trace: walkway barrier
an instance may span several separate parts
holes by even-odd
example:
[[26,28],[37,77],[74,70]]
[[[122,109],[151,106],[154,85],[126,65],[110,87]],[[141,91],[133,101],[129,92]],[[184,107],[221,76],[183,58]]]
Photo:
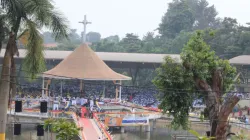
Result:
[[120,103],[122,102],[117,102],[115,103],[111,103],[109,104],[119,105],[127,107],[133,107],[134,108],[146,110],[156,112],[161,112],[163,111],[157,108],[149,107],[145,107],[135,104],[128,102]]
[[96,105],[99,110],[103,109],[101,108],[100,105],[98,101],[96,101]]
[[113,140],[113,139],[110,133],[107,131],[108,127],[103,124],[103,123],[99,121],[99,119],[96,114],[95,112],[93,115],[93,118],[98,127],[102,133],[103,135],[104,133],[105,138],[109,140]]
[[80,128],[80,136],[82,140],[87,140],[85,137],[83,130],[84,129],[82,125],[81,127],[81,124],[79,122],[79,118],[76,114],[72,112],[73,113],[71,113],[74,121],[78,128]]

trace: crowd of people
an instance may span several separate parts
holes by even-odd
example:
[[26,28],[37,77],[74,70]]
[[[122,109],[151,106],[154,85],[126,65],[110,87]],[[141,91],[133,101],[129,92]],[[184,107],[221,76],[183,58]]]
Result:
[[[79,98],[83,95],[87,98],[97,98],[101,97],[105,98],[109,98],[113,99],[116,98],[116,88],[119,89],[119,87],[114,84],[105,85],[97,84],[89,84],[85,83],[83,89],[85,90],[81,91],[80,88],[80,84],[78,83],[63,84],[62,87],[62,94],[61,91],[61,84],[59,83],[57,84],[51,84],[49,91],[51,97],[61,97],[65,98],[69,96],[73,98]],[[122,86],[122,100],[130,101],[136,104],[144,106],[151,105],[156,107],[159,103],[156,97],[156,96],[158,92],[156,89],[138,88],[134,87]],[[42,90],[41,85],[37,84],[27,84],[29,85],[21,86],[18,91],[18,92],[21,97],[32,98],[40,98]]]
[[[80,97],[83,95],[87,97],[100,97],[109,98],[113,99],[116,98],[116,88],[117,88],[119,92],[119,86],[116,86],[114,83],[110,82],[106,82],[106,84],[100,83],[84,83],[83,89],[85,90],[81,91],[80,88],[80,83],[78,82],[63,83],[62,88],[62,95],[61,92],[61,86],[60,82],[58,82],[50,85],[50,96],[54,97],[58,97],[60,96],[65,97],[69,96],[75,98]],[[159,105],[159,101],[156,96],[157,96],[159,92],[155,89],[151,88],[140,88],[136,87],[122,86],[122,100],[124,100],[129,101],[142,106],[151,106],[155,107]],[[34,98],[40,98],[41,96],[42,89],[41,84],[29,83],[29,84],[21,86],[18,91],[20,95],[27,97]],[[201,100],[195,100],[193,104],[193,106],[204,106],[203,101]],[[238,93],[237,95],[242,98],[245,98],[245,95],[250,95],[245,93],[244,94]],[[232,94],[226,94],[229,96]]]

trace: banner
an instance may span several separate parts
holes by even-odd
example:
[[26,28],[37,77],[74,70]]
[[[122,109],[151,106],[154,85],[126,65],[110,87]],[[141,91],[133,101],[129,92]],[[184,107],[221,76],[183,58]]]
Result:
[[121,126],[122,122],[123,119],[121,118],[109,117],[105,117],[105,125],[108,126]]
[[127,117],[123,118],[122,122],[122,126],[126,126],[141,125],[148,125],[149,123],[149,119],[145,117]]

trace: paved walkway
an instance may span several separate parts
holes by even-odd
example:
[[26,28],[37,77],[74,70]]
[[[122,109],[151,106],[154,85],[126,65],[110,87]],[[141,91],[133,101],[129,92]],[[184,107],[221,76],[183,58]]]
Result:
[[86,139],[87,140],[98,140],[99,136],[99,135],[96,129],[93,125],[94,125],[91,121],[90,119],[84,118],[80,118],[80,122],[83,127],[83,132]]

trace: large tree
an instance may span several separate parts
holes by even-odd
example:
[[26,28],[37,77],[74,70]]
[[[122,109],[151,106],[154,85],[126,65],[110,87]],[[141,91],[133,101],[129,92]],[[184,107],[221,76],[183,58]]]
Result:
[[127,51],[125,52],[133,53],[141,51],[141,44],[142,46],[141,42],[142,43],[138,36],[132,33],[130,33],[126,34],[126,37],[121,40],[119,44],[125,48],[123,49]]
[[97,32],[90,32],[88,33],[87,33],[86,37],[88,42],[92,42],[91,43],[95,42],[99,42],[101,39],[101,34]]
[[5,54],[3,60],[1,77],[0,90],[0,122],[1,120],[0,129],[0,140],[4,140],[5,138],[7,112],[9,96],[9,93],[15,94],[14,90],[15,84],[15,62],[14,55],[18,55],[18,51],[17,40],[20,39],[20,40],[27,50],[25,59],[24,60],[24,68],[28,75],[33,78],[39,73],[43,71],[45,67],[45,63],[43,53],[43,41],[39,30],[46,27],[52,31],[56,39],[58,39],[61,37],[67,37],[67,25],[64,19],[61,14],[56,11],[53,4],[50,0],[1,0],[1,5],[0,5],[3,10],[4,15],[2,15],[4,22],[8,24],[9,28],[8,41],[6,48]]
[[198,29],[202,29],[211,28],[216,29],[220,27],[220,19],[216,17],[218,14],[214,6],[209,6],[209,4],[207,0],[173,0],[173,1],[169,3],[168,9],[164,16],[163,15],[162,21],[159,26],[159,32],[163,37],[174,38],[182,31],[193,31]]
[[215,5],[212,5],[210,6],[207,0],[186,0],[189,6],[190,7],[195,18],[194,30],[195,29],[199,29],[214,28],[218,28],[219,26],[219,19],[217,17],[218,14],[214,6]]
[[188,120],[189,110],[192,106],[193,101],[198,97],[202,97],[206,105],[205,113],[210,121],[211,129],[211,135],[216,137],[219,140],[226,140],[226,135],[227,121],[230,114],[233,108],[237,103],[239,99],[236,94],[232,93],[230,95],[229,91],[232,90],[235,79],[236,73],[236,69],[230,65],[227,60],[223,60],[216,56],[214,51],[211,51],[209,46],[204,42],[203,37],[203,33],[199,30],[189,41],[185,46],[181,54],[181,63],[168,57],[165,59],[165,63],[157,70],[158,74],[154,81],[154,83],[164,95],[163,96],[162,101],[160,107],[165,112],[169,111],[174,117],[172,124],[177,127],[181,126],[188,129]]
[[195,19],[191,9],[188,4],[187,1],[183,0],[175,0],[171,3],[169,3],[168,9],[164,16],[162,17],[162,21],[159,26],[159,32],[163,37],[172,38],[176,37],[182,30],[188,31],[192,30],[192,29]]

